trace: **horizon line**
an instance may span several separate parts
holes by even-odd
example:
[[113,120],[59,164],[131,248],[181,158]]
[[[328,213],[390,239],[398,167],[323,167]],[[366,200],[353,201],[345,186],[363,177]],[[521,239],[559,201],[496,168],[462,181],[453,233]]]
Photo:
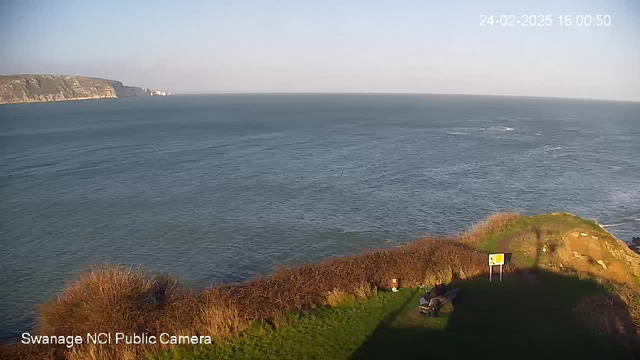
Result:
[[[578,97],[552,96],[530,95],[489,94],[459,93],[412,92],[396,92],[374,91],[357,92],[355,91],[296,91],[292,92],[282,91],[204,91],[191,91],[179,92],[167,91],[166,89],[161,91],[170,92],[171,96],[180,95],[279,95],[292,95],[335,94],[368,95],[366,94],[377,95],[445,95],[468,96],[501,97],[531,98],[542,99],[567,100],[596,101],[610,102],[633,103],[640,103],[640,99],[634,100],[613,99]],[[73,75],[53,73],[46,74],[44,73],[23,73],[19,74],[0,74],[0,76],[10,77],[15,76],[59,76],[82,77],[121,82],[124,86],[125,81],[94,76],[84,75]],[[129,86],[144,87],[137,85],[125,85]]]
[[171,96],[196,95],[329,95],[333,94],[338,95],[435,95],[493,97],[503,97],[526,98],[544,99],[565,100],[595,101],[610,102],[616,102],[640,104],[640,100],[605,99],[601,98],[572,97],[554,96],[526,95],[487,94],[463,93],[444,93],[422,92],[393,92],[375,91],[365,92],[343,91],[305,91],[295,92],[275,91],[271,92],[265,91],[204,91],[188,92],[171,92]]

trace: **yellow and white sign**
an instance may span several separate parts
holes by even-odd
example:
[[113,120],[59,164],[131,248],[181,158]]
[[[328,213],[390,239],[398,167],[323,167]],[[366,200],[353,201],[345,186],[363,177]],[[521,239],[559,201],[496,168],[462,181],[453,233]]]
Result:
[[497,254],[490,254],[489,257],[489,264],[490,266],[497,265],[503,265],[504,263],[504,253],[499,253]]

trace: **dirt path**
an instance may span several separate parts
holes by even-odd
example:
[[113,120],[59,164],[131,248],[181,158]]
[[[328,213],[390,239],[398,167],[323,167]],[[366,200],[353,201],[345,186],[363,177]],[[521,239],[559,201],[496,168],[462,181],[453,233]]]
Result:
[[499,240],[497,247],[498,252],[509,253],[513,252],[512,251],[511,247],[510,249],[510,244],[512,240],[516,237],[516,234],[513,234],[505,236],[503,238]]

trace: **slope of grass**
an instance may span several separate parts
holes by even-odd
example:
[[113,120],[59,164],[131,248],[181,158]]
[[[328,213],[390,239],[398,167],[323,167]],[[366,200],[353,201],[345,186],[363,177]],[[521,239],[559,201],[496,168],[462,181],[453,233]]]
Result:
[[417,303],[419,292],[414,289],[404,289],[397,293],[382,292],[370,299],[356,302],[350,301],[343,302],[332,308],[325,307],[303,316],[294,313],[271,324],[263,321],[254,323],[246,335],[233,341],[209,346],[187,347],[177,348],[155,355],[153,359],[161,360],[180,359],[346,359],[356,350],[388,315],[402,310],[409,304]]
[[[429,318],[419,315],[417,305],[421,291],[417,289],[405,289],[397,293],[386,292],[366,301],[340,305],[335,308],[323,308],[300,318],[294,316],[276,327],[263,323],[255,324],[247,335],[231,342],[197,347],[182,347],[155,354],[152,359],[163,360],[194,359],[352,359],[415,358],[425,356],[443,356],[447,358],[483,357],[492,353],[499,357],[536,358],[572,358],[591,359],[614,358],[634,358],[632,352],[590,332],[571,310],[583,297],[608,292],[605,288],[595,282],[542,271],[536,273],[536,283],[532,284],[515,272],[506,276],[503,282],[489,283],[485,276],[457,282],[456,286],[464,287],[454,305],[446,305],[437,318]],[[624,322],[629,319],[615,319]]]
[[[514,262],[518,267],[532,267],[541,265],[558,266],[562,263],[579,271],[594,272],[601,270],[610,270],[595,264],[599,259],[618,267],[616,271],[599,274],[603,277],[622,282],[634,282],[628,281],[637,277],[638,267],[638,261],[629,257],[636,257],[627,247],[596,223],[567,213],[556,213],[532,216],[521,216],[515,219],[498,231],[485,233],[478,237],[471,245],[475,248],[484,252],[499,252],[512,253]],[[589,254],[596,258],[586,259],[591,266],[580,264],[578,255],[574,260],[568,252],[576,251],[581,255]],[[565,249],[565,253],[555,251]]]
[[491,232],[480,238],[473,246],[486,252],[499,251],[498,247],[499,241],[507,237],[520,233],[527,232],[536,227],[546,231],[545,235],[557,235],[575,228],[588,230],[592,233],[598,234],[604,237],[610,237],[610,234],[600,227],[596,222],[584,219],[568,213],[556,213],[552,214],[546,214],[530,216],[520,216],[504,227],[499,231]]

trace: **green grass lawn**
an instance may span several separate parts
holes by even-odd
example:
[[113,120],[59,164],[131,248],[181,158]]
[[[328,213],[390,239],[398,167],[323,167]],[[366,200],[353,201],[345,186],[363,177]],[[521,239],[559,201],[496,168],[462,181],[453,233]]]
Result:
[[534,272],[533,281],[516,274],[506,276],[503,282],[489,283],[485,276],[458,282],[463,288],[453,306],[447,305],[436,318],[427,318],[418,314],[418,299],[422,291],[418,289],[404,289],[397,293],[385,292],[366,301],[347,303],[335,308],[323,308],[305,316],[291,315],[274,326],[263,323],[256,323],[247,334],[231,342],[193,347],[182,347],[155,354],[152,358],[160,360],[179,359],[369,359],[400,358],[407,359],[441,356],[448,358],[466,358],[591,359],[633,358],[631,354],[585,329],[571,310],[583,296],[607,291],[595,282],[538,270]]
[[357,349],[386,317],[403,310],[412,303],[418,303],[419,290],[405,289],[397,293],[382,293],[366,301],[345,303],[335,308],[322,308],[303,316],[292,315],[280,321],[277,327],[262,322],[255,324],[246,335],[229,343],[187,348],[179,348],[157,355],[153,359],[329,359],[346,359]]
[[535,227],[539,228],[545,231],[545,235],[560,234],[573,228],[579,228],[589,230],[590,233],[599,234],[602,236],[609,236],[609,234],[594,222],[566,213],[558,214],[547,214],[531,216],[523,216],[515,221],[504,230],[490,234],[482,241],[474,246],[481,251],[490,252],[497,251],[500,240],[506,237],[526,232]]

